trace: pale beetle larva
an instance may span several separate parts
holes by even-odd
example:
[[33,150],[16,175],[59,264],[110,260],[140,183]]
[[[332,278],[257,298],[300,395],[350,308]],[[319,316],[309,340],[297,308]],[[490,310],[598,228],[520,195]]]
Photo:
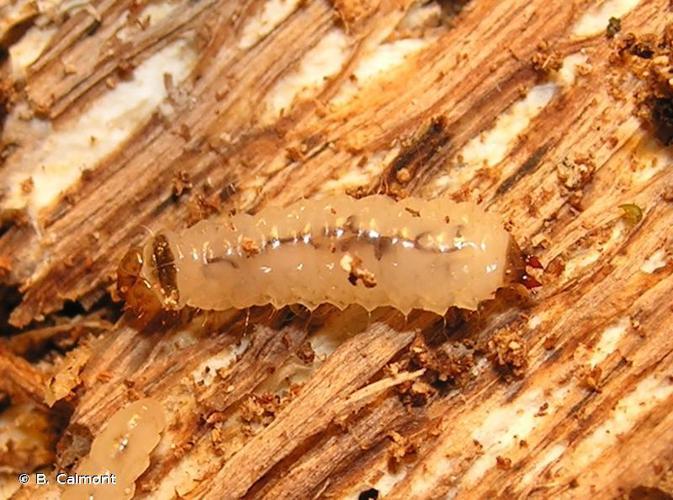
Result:
[[470,203],[456,203],[445,197],[427,201],[411,197],[397,202],[381,194],[357,199],[344,195],[315,200],[302,200],[284,208],[266,207],[255,215],[239,214],[227,218],[204,220],[181,232],[163,232],[153,237],[141,248],[132,249],[123,260],[118,273],[118,286],[130,307],[149,313],[153,308],[178,309],[187,306],[208,310],[221,310],[271,304],[277,308],[293,304],[301,304],[312,310],[325,302],[341,308],[357,303],[368,310],[389,305],[407,315],[413,308],[444,314],[451,306],[475,310],[480,302],[493,297],[496,291],[517,277],[516,245],[497,217]]
[[[66,500],[88,500],[94,498],[98,500],[116,500],[133,498],[135,490],[135,481],[150,465],[150,454],[160,441],[162,432],[166,424],[164,410],[160,402],[151,398],[144,398],[130,403],[114,413],[93,441],[88,455],[82,459],[76,470],[76,476],[84,480],[65,484],[61,499]],[[114,481],[100,484],[86,480],[87,477],[104,477],[114,473]]]

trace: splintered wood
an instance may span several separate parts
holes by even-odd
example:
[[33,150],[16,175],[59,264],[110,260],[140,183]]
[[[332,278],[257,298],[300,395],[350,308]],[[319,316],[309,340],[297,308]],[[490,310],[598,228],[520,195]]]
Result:
[[[673,127],[673,10],[668,0],[489,0],[416,2],[408,0],[210,0],[54,2],[0,3],[0,305],[0,498],[30,498],[66,495],[54,475],[118,468],[119,487],[105,494],[141,498],[510,498],[670,498],[673,493],[673,161],[669,148]],[[167,230],[177,233],[210,218],[345,194],[357,197],[384,193],[396,199],[448,197],[496,214],[525,253],[526,287],[503,289],[473,312],[450,309],[443,318],[427,312],[321,306],[310,312],[298,306],[203,312],[188,308],[141,320],[126,312],[115,285],[120,261],[128,250]],[[42,472],[53,478],[49,485],[18,484],[19,472]],[[441,290],[442,282],[405,283],[394,292]],[[291,285],[328,290],[310,276]],[[254,256],[260,243],[245,240],[238,245]],[[66,494],[83,497],[97,491],[88,485]],[[207,294],[193,271],[193,293]],[[127,258],[122,269],[134,273],[139,264]],[[342,264],[351,272],[359,266],[355,258]],[[356,281],[372,277],[357,271]]]

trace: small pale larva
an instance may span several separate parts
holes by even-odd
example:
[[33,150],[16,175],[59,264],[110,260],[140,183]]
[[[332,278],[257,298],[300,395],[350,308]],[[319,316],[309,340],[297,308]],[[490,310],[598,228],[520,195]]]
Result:
[[381,194],[355,199],[344,195],[317,200],[302,200],[284,208],[266,207],[255,215],[239,214],[222,219],[205,220],[179,233],[164,232],[154,237],[141,248],[133,248],[122,261],[118,273],[118,287],[132,309],[151,314],[160,309],[179,309],[186,306],[208,310],[221,310],[271,304],[277,308],[292,304],[301,304],[312,310],[322,303],[329,303],[341,308],[357,303],[368,310],[389,305],[407,315],[413,308],[444,314],[451,307],[475,309],[481,301],[492,298],[497,290],[517,278],[520,268],[517,247],[497,217],[470,203],[456,203],[444,197],[428,201],[412,198],[395,201]]
[[114,483],[96,484],[69,484],[65,486],[61,498],[67,500],[109,499],[113,500],[133,498],[135,490],[135,480],[148,468],[150,461],[149,456],[158,443],[165,425],[164,410],[159,402],[150,398],[144,398],[133,402],[113,414],[100,434],[93,440],[89,454],[80,462],[76,472],[79,478],[92,477],[107,477],[113,473],[115,477]]

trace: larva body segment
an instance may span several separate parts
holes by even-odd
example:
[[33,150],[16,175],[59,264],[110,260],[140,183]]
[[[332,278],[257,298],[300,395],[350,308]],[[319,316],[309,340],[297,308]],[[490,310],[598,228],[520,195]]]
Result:
[[142,250],[140,275],[143,293],[153,289],[164,308],[194,307],[209,310],[220,310],[270,304],[278,308],[298,303],[312,309],[323,303],[329,303],[341,308],[356,303],[369,310],[382,306],[392,306],[406,314],[415,308],[443,314],[452,306],[474,310],[481,301],[493,297],[497,289],[507,284],[511,238],[497,217],[470,203],[455,203],[444,197],[428,201],[412,198],[395,201],[381,194],[355,199],[344,195],[317,200],[302,200],[285,208],[267,207],[255,215],[240,214],[221,220],[205,220],[179,233],[165,232],[153,238]]

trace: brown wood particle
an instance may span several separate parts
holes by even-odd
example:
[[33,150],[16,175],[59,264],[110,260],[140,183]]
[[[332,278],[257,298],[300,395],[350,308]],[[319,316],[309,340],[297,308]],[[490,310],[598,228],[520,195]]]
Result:
[[387,436],[394,442],[390,448],[388,466],[392,472],[397,472],[401,464],[415,459],[418,451],[417,445],[402,435],[395,431],[391,431]]
[[554,349],[559,338],[555,335],[548,335],[545,339],[543,343],[543,346],[545,350],[550,350]]
[[564,272],[565,268],[565,260],[559,255],[552,259],[546,267],[545,269],[545,273],[553,277],[559,277]]
[[538,410],[534,416],[539,417],[546,416],[549,408],[549,404],[545,401],[538,409]]
[[414,381],[410,381],[397,385],[396,389],[400,395],[401,399],[404,404],[416,407],[425,406],[428,402],[436,393],[435,389],[426,382],[419,380]]
[[562,58],[559,52],[553,50],[547,42],[543,42],[538,45],[538,50],[531,58],[531,63],[534,70],[542,74],[547,74],[558,71],[562,66]]
[[241,248],[243,252],[246,257],[250,257],[260,254],[261,250],[257,242],[249,237],[244,237],[241,242]]
[[192,193],[188,202],[187,225],[192,225],[199,221],[220,213],[222,202],[217,194]]
[[602,369],[597,366],[593,368],[586,371],[583,376],[583,382],[586,387],[595,392],[601,392],[599,385],[602,374]]
[[34,182],[32,177],[30,177],[25,180],[21,182],[21,190],[23,194],[29,194],[33,191],[34,187]]
[[297,357],[303,362],[307,364],[311,364],[315,359],[315,353],[309,340],[304,341],[296,352]]
[[621,19],[614,17],[610,17],[606,31],[606,36],[609,38],[614,38],[621,30]]
[[635,76],[641,80],[642,84],[635,92],[635,99],[637,104],[636,115],[652,128],[657,138],[665,145],[673,144],[673,44],[670,38],[673,27],[673,23],[667,26],[659,37],[651,33],[638,36],[630,33],[623,37],[617,45],[617,56],[627,63],[628,68]]
[[185,192],[191,190],[193,186],[191,180],[190,176],[188,172],[183,170],[179,170],[173,178],[172,192],[175,197],[179,197]]
[[146,396],[145,395],[142,391],[139,390],[134,387],[131,387],[127,388],[127,394],[130,401],[136,401],[141,399]]
[[362,267],[362,259],[357,256],[354,256],[349,254],[341,260],[341,267],[348,272],[348,281],[355,287],[360,280],[366,288],[371,288],[377,285],[376,277],[372,272]]
[[662,199],[667,202],[673,202],[673,185],[668,185],[664,190],[662,194]]
[[589,156],[577,155],[571,159],[566,157],[556,168],[557,177],[567,194],[569,202],[573,208],[580,210],[582,209],[583,188],[592,180],[596,169],[594,160]]
[[178,131],[178,135],[184,139],[185,141],[189,141],[191,138],[191,131],[188,125],[184,123],[182,123],[179,128]]
[[110,372],[106,371],[97,374],[97,379],[101,382],[106,383],[112,380],[113,376]]
[[241,406],[241,413],[240,418],[244,423],[253,424],[267,425],[271,423],[275,417],[277,407],[278,403],[277,396],[270,394],[265,394],[259,395],[253,394],[248,397]]
[[524,374],[528,365],[528,350],[526,340],[517,332],[512,332],[507,327],[494,335],[492,339],[488,341],[489,358],[499,367],[508,369],[515,376],[519,377]]
[[396,180],[401,183],[404,184],[408,183],[411,179],[412,178],[411,174],[407,168],[402,168],[396,172]]
[[573,159],[565,158],[557,167],[557,177],[564,187],[572,191],[582,189],[586,184],[590,182],[593,177],[595,170],[595,164],[592,158],[588,156],[584,156],[576,155]]
[[507,470],[511,469],[512,465],[512,460],[509,458],[501,456],[497,456],[496,459],[496,463],[498,468],[502,470]]
[[12,269],[12,265],[11,258],[7,256],[4,255],[0,256],[0,279],[9,275]]
[[286,150],[286,155],[287,159],[291,162],[300,162],[304,160],[305,156],[303,152],[298,148],[296,147],[287,147]]
[[420,368],[427,369],[424,378],[431,382],[439,381],[444,382],[451,381],[457,383],[464,383],[471,375],[471,370],[475,364],[474,352],[472,348],[458,343],[447,343],[435,349],[430,349],[426,344],[422,336],[416,336],[409,349],[411,360],[415,369]]

